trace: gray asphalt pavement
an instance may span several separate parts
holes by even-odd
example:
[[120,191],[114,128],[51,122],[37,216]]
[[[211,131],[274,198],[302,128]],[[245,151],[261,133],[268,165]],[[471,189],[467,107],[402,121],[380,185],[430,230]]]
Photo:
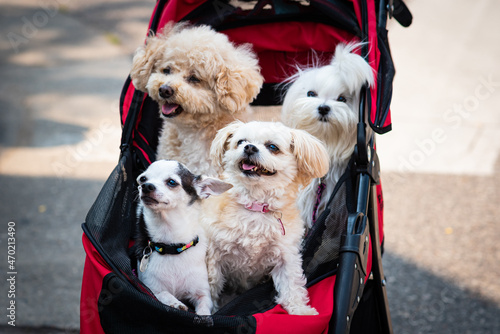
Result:
[[[500,200],[500,138],[498,110],[500,73],[498,40],[500,4],[493,1],[442,1],[438,3],[427,0],[407,2],[415,17],[413,26],[406,30],[391,22],[389,36],[397,69],[393,107],[394,130],[379,139],[385,201],[385,242],[384,269],[387,276],[389,300],[395,333],[500,333],[500,265],[500,226],[497,222]],[[85,255],[81,243],[81,225],[106,178],[115,166],[119,153],[120,130],[118,104],[121,89],[130,68],[133,50],[142,42],[155,1],[112,0],[79,2],[67,0],[3,0],[0,4],[0,221],[0,269],[4,283],[15,269],[16,328],[8,325],[10,283],[0,285],[0,333],[78,333],[80,289]],[[8,263],[8,239],[14,237],[16,246],[15,263]],[[9,226],[15,228],[15,235],[9,235]]]

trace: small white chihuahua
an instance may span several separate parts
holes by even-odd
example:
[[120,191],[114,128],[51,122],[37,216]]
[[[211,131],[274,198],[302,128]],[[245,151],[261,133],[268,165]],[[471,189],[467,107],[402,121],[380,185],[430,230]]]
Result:
[[308,305],[309,298],[305,287],[306,281],[302,270],[301,245],[305,227],[296,206],[296,198],[299,187],[308,184],[312,178],[323,176],[328,170],[328,156],[323,144],[316,138],[304,131],[289,128],[280,123],[268,122],[234,122],[219,131],[211,146],[211,158],[224,169],[224,178],[235,186],[224,194],[204,202],[207,209],[203,211],[203,220],[209,227],[209,245],[207,260],[212,297],[217,306],[221,306],[221,297],[241,293],[272,277],[277,294],[276,300],[289,314],[304,315],[317,315],[316,309]]
[[219,195],[233,186],[216,179],[192,174],[184,165],[176,161],[160,160],[150,165],[148,169],[137,178],[140,201],[138,208],[138,228],[135,246],[135,254],[140,261],[138,277],[152,291],[159,301],[172,307],[188,311],[187,306],[179,300],[190,301],[195,307],[196,314],[209,315],[213,305],[210,295],[205,258],[208,242],[203,229],[199,222],[200,200],[212,195]]
[[[358,121],[358,115],[360,92],[363,85],[373,86],[374,82],[373,69],[363,58],[354,52],[361,44],[350,44],[339,44],[329,65],[301,70],[289,79],[292,83],[285,96],[282,109],[282,119],[283,123],[293,128],[305,130],[324,142],[328,151],[330,162],[330,170],[323,179],[316,179],[300,193],[298,201],[302,216],[308,227],[312,226],[318,214],[324,210],[329,199],[326,194],[331,194],[338,180],[345,170],[356,145],[356,128]],[[367,132],[368,138],[371,132],[368,126]]]

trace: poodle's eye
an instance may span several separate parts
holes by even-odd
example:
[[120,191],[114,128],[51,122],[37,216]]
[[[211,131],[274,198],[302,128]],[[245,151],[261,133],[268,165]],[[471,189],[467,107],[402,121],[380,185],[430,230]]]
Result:
[[276,145],[272,143],[267,143],[269,144],[266,144],[267,149],[273,153],[276,153],[280,151],[279,147]]
[[345,102],[343,103],[347,102],[347,100],[344,96],[340,95],[337,99],[337,101],[341,102]]
[[242,139],[237,142],[237,146],[241,145],[241,144],[247,140],[244,139]]
[[308,91],[307,93],[307,97],[316,97],[317,95],[318,94],[314,91]]
[[188,82],[193,83],[198,83],[200,82],[200,78],[199,80],[196,76],[192,75],[189,77],[188,78]]
[[168,179],[166,182],[166,185],[172,188],[177,187],[179,185],[176,181],[172,179]]
[[139,180],[139,182],[144,183],[147,181],[147,177],[145,176],[141,176]]
[[168,67],[162,70],[163,74],[169,75],[171,72],[171,71],[170,67]]

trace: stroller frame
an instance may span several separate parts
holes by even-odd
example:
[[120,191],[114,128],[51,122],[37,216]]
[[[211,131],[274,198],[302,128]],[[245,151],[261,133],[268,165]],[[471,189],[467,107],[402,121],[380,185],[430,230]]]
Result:
[[372,263],[370,279],[374,282],[373,287],[377,306],[380,329],[382,333],[393,333],[386,287],[386,282],[382,265],[382,248],[379,234],[378,213],[376,208],[377,198],[377,191],[376,187],[380,180],[380,170],[378,157],[375,148],[375,139],[374,134],[366,145],[365,102],[368,98],[366,86],[362,88],[359,115],[360,121],[357,128],[357,143],[354,154],[357,178],[357,194],[356,213],[350,213],[347,222],[347,230],[344,242],[341,248],[339,266],[335,288],[335,306],[332,321],[333,333],[349,333],[355,311],[361,300],[364,288],[369,251],[369,245],[371,245],[371,259]]

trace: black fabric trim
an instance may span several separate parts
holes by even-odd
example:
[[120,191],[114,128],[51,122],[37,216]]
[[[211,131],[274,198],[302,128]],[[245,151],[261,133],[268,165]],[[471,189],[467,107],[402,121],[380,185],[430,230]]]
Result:
[[387,34],[387,30],[383,28],[378,28],[378,47],[380,54],[380,61],[377,80],[377,117],[373,123],[370,117],[370,125],[375,132],[379,134],[383,134],[390,131],[392,127],[389,125],[384,127],[384,124],[389,114],[389,110],[392,98],[393,86],[393,81],[395,74],[395,70],[389,46]]
[[141,119],[137,127],[136,132],[140,133],[142,136],[136,134],[134,137],[134,143],[145,152],[138,152],[137,156],[139,159],[143,169],[146,169],[149,165],[149,161],[154,162],[156,159],[156,152],[159,140],[159,134],[161,131],[163,120],[159,115],[159,107],[157,103],[151,99],[151,98],[148,94],[143,101],[141,112]]
[[[113,271],[119,275],[120,271],[119,269],[108,255],[107,252],[104,251],[99,242],[97,242],[89,228],[88,224],[86,223],[82,223],[81,227],[86,237],[88,238],[92,245],[100,255],[106,263],[110,266]],[[125,279],[125,277],[121,276],[122,279]]]
[[239,296],[222,307],[215,315],[240,315],[260,313],[270,310],[276,306],[275,299],[277,293],[274,287],[273,280],[268,281],[258,285]]
[[124,146],[129,148],[132,144],[134,137],[134,132],[139,115],[141,112],[141,107],[144,97],[144,93],[138,90],[135,90],[130,107],[128,111],[127,115],[122,131],[122,137],[121,141],[122,149],[122,154]]
[[158,0],[156,10],[154,14],[153,20],[151,21],[150,30],[151,31],[155,33],[157,32],[159,23],[160,20],[165,6],[168,1],[169,0]]
[[281,96],[279,88],[279,84],[275,83],[264,83],[258,95],[250,105],[257,106],[272,106],[281,105],[282,101],[281,100]]
[[[310,6],[304,6],[297,4],[286,7],[281,7],[277,10],[264,10],[258,7],[248,12],[243,12],[241,9],[224,2],[208,1],[198,7],[182,19],[197,24],[206,24],[211,26],[220,31],[260,24],[295,21],[300,22],[315,22],[337,27],[359,37],[361,33],[356,17],[352,3],[340,0],[323,1],[311,1]],[[278,10],[281,14],[276,14]],[[274,6],[280,6],[278,3]]]
[[364,286],[362,296],[354,314],[349,333],[352,334],[382,334],[385,332],[382,330],[380,316],[378,309],[375,284],[374,280],[367,280],[365,287]]
[[322,275],[317,277],[313,280],[307,282],[306,287],[309,288],[314,285],[329,277],[334,276],[337,274],[337,266],[336,268],[330,271],[329,271]]

